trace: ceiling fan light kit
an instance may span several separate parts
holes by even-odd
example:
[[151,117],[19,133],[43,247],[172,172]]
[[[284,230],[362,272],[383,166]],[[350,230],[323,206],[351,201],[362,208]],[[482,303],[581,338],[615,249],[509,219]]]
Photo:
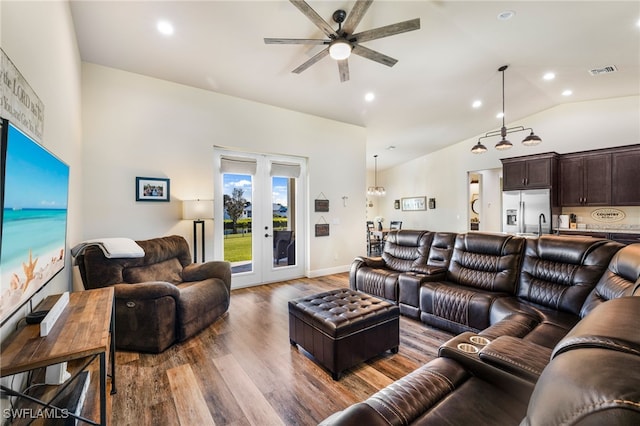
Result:
[[502,125],[501,129],[488,132],[483,136],[479,138],[477,143],[472,147],[471,152],[475,154],[481,154],[487,151],[486,147],[482,142],[483,139],[496,136],[501,136],[501,140],[495,145],[495,149],[502,151],[510,148],[514,145],[510,141],[506,139],[507,134],[523,131],[530,131],[530,134],[522,140],[522,144],[526,146],[534,146],[540,143],[542,139],[534,133],[533,128],[525,128],[522,126],[517,126],[509,128],[506,128],[505,123],[505,106],[504,73],[508,66],[504,65],[497,70],[502,73]]
[[332,16],[333,21],[339,25],[337,31],[303,0],[289,0],[295,6],[329,38],[327,39],[303,39],[269,38],[264,39],[265,44],[311,44],[326,45],[327,47],[293,70],[292,73],[300,73],[328,55],[338,63],[340,82],[349,81],[349,70],[347,60],[352,53],[365,58],[382,64],[391,67],[397,63],[396,59],[362,46],[361,43],[419,29],[421,20],[418,18],[357,33],[353,32],[374,0],[357,0],[349,14],[341,9],[335,11]]
[[339,39],[332,42],[329,47],[329,54],[332,59],[337,60],[342,60],[346,59],[351,55],[352,47],[345,39]]

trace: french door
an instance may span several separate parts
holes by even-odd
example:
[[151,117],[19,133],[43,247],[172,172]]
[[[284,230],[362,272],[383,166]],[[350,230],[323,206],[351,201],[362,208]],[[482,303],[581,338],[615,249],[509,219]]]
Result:
[[214,151],[215,170],[214,183],[214,251],[216,258],[229,261],[232,265],[232,287],[236,288],[296,278],[304,275],[306,237],[305,218],[306,195],[305,190],[306,160],[300,157],[231,151],[216,147]]

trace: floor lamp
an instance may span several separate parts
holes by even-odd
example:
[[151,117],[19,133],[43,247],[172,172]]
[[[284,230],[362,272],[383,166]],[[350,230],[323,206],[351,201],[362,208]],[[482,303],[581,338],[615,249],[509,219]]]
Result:
[[194,263],[197,263],[197,225],[201,225],[202,262],[205,263],[205,219],[213,219],[213,200],[202,200],[199,199],[195,200],[183,200],[183,219],[188,220],[193,220],[193,237]]

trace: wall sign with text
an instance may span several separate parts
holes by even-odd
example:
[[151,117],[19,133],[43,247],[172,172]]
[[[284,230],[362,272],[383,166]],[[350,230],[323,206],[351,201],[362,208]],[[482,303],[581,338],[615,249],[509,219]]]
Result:
[[26,133],[33,137],[38,141],[42,140],[44,121],[44,104],[31,87],[3,50],[0,48],[0,115],[10,120]]

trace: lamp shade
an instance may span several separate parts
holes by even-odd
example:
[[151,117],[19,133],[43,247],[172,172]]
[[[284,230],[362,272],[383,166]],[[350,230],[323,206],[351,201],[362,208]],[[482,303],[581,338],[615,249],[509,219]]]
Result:
[[214,215],[214,211],[213,200],[202,200],[199,199],[195,200],[183,200],[183,213],[182,217],[186,220],[190,220],[213,219]]

